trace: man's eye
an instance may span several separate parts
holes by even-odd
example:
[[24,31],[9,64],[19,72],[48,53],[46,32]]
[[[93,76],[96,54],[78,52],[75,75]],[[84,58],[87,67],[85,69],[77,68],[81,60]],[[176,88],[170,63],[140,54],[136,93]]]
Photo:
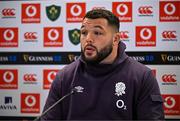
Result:
[[100,32],[95,32],[95,35],[102,35],[102,33]]
[[82,31],[81,34],[84,35],[88,32]]

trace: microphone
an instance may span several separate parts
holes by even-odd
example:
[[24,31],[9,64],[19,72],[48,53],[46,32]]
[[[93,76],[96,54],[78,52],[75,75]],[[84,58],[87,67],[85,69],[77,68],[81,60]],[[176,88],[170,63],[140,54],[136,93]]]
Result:
[[84,91],[82,91],[84,88],[80,86],[77,86],[75,87],[68,93],[61,98],[52,105],[47,109],[39,116],[32,121],[37,121],[42,117],[53,108],[59,103],[64,100],[64,99],[68,97],[76,92],[79,92],[77,93],[82,92]]

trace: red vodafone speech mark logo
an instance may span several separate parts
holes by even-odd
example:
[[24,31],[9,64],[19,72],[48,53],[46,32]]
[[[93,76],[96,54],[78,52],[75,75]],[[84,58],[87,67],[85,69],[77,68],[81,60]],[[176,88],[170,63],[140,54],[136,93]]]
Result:
[[45,27],[44,30],[44,47],[62,47],[63,45],[63,28],[61,27]]
[[17,89],[18,87],[18,71],[15,69],[1,69],[0,72],[0,89]]
[[52,83],[55,78],[56,74],[58,71],[59,70],[55,70],[51,69],[52,70],[44,70],[43,73],[43,89],[50,89]]
[[169,22],[167,21],[175,22],[180,21],[180,13],[179,15],[180,11],[180,6],[179,8],[180,4],[180,1],[160,1],[160,7],[159,11],[160,15],[160,21],[163,22]]
[[162,95],[162,96],[164,99],[164,107],[165,115],[180,115],[180,95]]
[[137,26],[136,29],[136,46],[156,46],[156,27],[154,26]]
[[0,28],[0,47],[18,47],[18,28]]
[[120,22],[132,22],[132,2],[113,2],[112,5],[112,12],[119,18]]
[[22,4],[22,13],[21,11],[22,17],[22,21],[21,19],[22,23],[40,23],[40,12],[41,14],[40,9],[40,4],[36,3],[37,4]]
[[67,3],[66,6],[66,11],[67,9],[66,15],[67,19],[66,17],[66,22],[82,22],[84,15],[85,17],[86,9],[86,4],[84,3]]
[[22,93],[21,96],[21,113],[40,113],[40,94],[28,93]]

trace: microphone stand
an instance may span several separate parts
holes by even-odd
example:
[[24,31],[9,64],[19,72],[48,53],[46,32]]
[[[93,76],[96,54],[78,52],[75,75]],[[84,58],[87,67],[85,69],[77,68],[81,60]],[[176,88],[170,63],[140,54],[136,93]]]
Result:
[[69,93],[65,95],[56,102],[42,113],[42,114],[33,120],[34,121],[40,121],[38,120],[42,117],[49,111],[54,107],[60,102],[66,98],[67,97],[73,94],[76,90],[74,89],[72,89],[70,93],[69,91]]

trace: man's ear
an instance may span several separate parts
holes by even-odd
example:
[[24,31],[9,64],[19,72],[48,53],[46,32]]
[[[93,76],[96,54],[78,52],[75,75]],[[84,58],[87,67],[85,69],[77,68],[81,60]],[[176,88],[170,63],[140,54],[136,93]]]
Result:
[[120,32],[116,32],[114,35],[113,40],[113,45],[118,45],[120,40]]

